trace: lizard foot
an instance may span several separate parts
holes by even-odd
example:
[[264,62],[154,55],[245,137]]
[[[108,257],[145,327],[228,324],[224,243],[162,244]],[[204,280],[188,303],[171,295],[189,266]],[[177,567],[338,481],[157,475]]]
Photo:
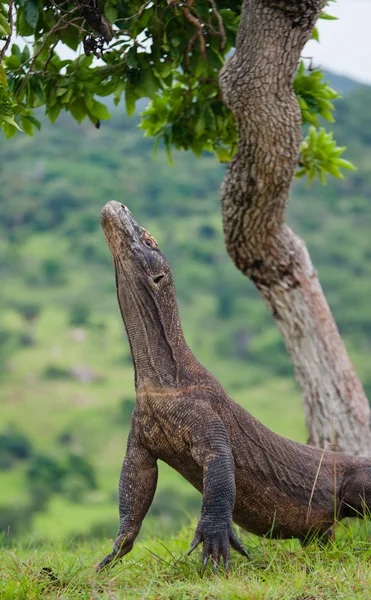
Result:
[[234,531],[231,524],[223,522],[211,520],[212,521],[200,521],[197,527],[188,555],[190,555],[201,542],[203,543],[202,560],[202,575],[211,557],[213,573],[215,574],[221,558],[223,558],[224,565],[226,573],[228,574],[230,561],[230,546],[249,560],[249,555],[239,540]]
[[95,570],[98,572],[102,571],[106,566],[112,563],[116,564],[123,556],[130,552],[133,547],[133,542],[129,542],[125,537],[119,536],[115,542],[114,545],[113,551],[104,558],[99,564],[95,566]]

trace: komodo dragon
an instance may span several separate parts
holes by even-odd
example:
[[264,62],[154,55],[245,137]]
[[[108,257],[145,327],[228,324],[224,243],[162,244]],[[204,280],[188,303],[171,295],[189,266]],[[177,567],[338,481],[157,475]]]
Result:
[[273,433],[229,397],[214,376],[198,362],[184,339],[179,316],[174,285],[169,265],[153,237],[135,221],[126,206],[111,200],[102,209],[102,225],[114,263],[118,301],[128,336],[135,373],[136,402],[119,483],[120,528],[112,552],[97,566],[99,570],[130,551],[155,494],[157,479],[157,460],[161,459],[185,477],[203,496],[201,514],[191,546],[190,553],[201,541],[203,569],[211,556],[214,571],[222,556],[227,570],[230,558],[230,547],[249,557],[232,528],[232,520],[246,530],[262,536],[305,539],[314,534],[324,537],[335,520],[349,516],[362,516],[365,505],[371,508],[371,460],[336,454],[295,442]]

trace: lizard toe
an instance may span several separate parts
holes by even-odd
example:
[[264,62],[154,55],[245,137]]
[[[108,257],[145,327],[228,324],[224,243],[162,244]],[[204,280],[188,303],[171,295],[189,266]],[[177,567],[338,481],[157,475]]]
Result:
[[202,539],[202,537],[200,533],[196,532],[196,533],[191,543],[190,549],[189,550],[187,554],[190,555],[200,543]]
[[231,547],[248,559],[250,559],[250,555],[249,554],[243,546],[234,531],[232,527],[231,527],[229,535],[229,539]]

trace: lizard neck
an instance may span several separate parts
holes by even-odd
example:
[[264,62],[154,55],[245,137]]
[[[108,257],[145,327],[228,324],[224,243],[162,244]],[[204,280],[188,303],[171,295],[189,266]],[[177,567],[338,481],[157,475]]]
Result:
[[187,385],[192,381],[192,362],[199,364],[193,355],[185,340],[181,326],[174,286],[171,276],[162,285],[160,290],[154,290],[151,282],[137,278],[129,271],[124,271],[116,265],[116,283],[118,302],[128,337],[135,373],[135,384],[136,390],[149,386],[154,388],[175,387]]

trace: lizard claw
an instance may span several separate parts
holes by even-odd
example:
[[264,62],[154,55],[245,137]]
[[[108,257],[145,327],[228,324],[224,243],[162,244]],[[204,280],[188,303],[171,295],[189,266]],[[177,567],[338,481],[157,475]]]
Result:
[[226,575],[228,578],[229,572],[230,561],[224,559],[224,566]]
[[103,559],[99,564],[94,567],[95,571],[99,573],[101,571],[109,564],[111,563],[115,556],[115,553],[112,552]]
[[203,555],[202,564],[202,574],[203,574],[205,570],[209,559],[209,555],[207,553],[204,557]]
[[189,550],[187,554],[189,556],[195,549],[199,544],[201,541],[201,535],[196,533],[192,542]]
[[202,542],[203,543],[202,560],[202,567],[201,574],[203,574],[211,557],[212,562],[212,570],[215,575],[222,557],[226,574],[228,575],[230,563],[230,546],[248,559],[249,555],[239,540],[234,531],[231,524],[220,522],[209,520],[211,521],[200,521],[190,548],[188,555],[192,553],[195,548]]
[[232,547],[234,549],[242,555],[248,559],[250,559],[250,555],[249,554],[243,546],[232,528],[231,527],[230,537],[229,535],[230,544]]
[[115,540],[113,551],[109,554],[95,567],[95,571],[98,572],[102,571],[106,566],[112,563],[115,564],[126,554],[131,551],[134,542],[128,540],[121,535]]

